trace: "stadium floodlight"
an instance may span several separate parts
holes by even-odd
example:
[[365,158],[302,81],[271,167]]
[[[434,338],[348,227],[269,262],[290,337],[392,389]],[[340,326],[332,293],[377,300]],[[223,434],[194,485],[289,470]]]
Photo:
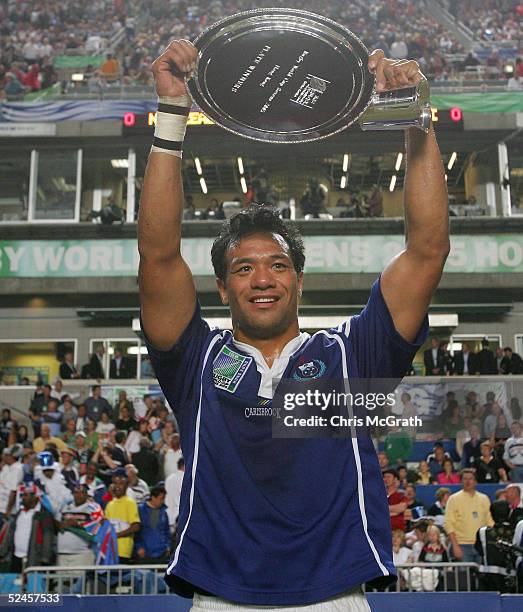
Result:
[[195,165],[198,175],[200,176],[203,174],[202,169],[202,167],[200,161],[198,157],[197,156],[194,160]]
[[75,73],[71,74],[71,81],[76,82],[80,82],[84,81],[84,74],[82,73]]
[[451,170],[457,158],[457,152],[454,151],[452,154],[448,163],[448,170]]
[[205,180],[202,175],[202,177],[200,179],[200,183],[202,191],[205,194],[209,193],[208,192],[207,186]]
[[394,191],[396,183],[397,177],[395,174],[391,177],[391,181],[389,187],[389,191],[392,192]]
[[346,173],[348,169],[349,163],[349,155],[346,153],[345,152],[343,159],[343,166],[342,168],[344,173]]
[[124,159],[113,159],[111,160],[111,164],[113,168],[128,168],[129,166],[129,162],[127,158],[122,158]]
[[347,179],[346,175],[341,176],[340,187],[342,189],[345,189],[347,183]]
[[395,165],[395,170],[398,171],[400,170],[403,158],[403,153],[399,152],[401,153],[398,153]]
[[241,157],[238,157],[237,159],[238,167],[240,175],[243,175],[244,173],[244,168],[243,161]]
[[242,176],[240,180],[241,184],[242,191],[245,195],[247,192],[247,184],[245,179],[246,178]]

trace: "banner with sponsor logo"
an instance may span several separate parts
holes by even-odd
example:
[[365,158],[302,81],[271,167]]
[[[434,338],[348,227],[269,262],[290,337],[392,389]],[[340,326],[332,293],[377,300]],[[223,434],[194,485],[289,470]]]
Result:
[[[116,239],[112,240],[96,240],[0,241],[0,278],[38,278],[91,277],[127,277],[137,275],[139,257],[136,239]],[[364,236],[304,236],[306,251],[306,272],[314,274],[353,273],[380,273],[389,260],[403,249],[405,239],[400,235],[391,236],[368,235]],[[506,273],[523,272],[523,234],[499,234],[495,235],[462,235],[451,237],[452,249],[445,268],[445,273]],[[182,243],[182,252],[194,275],[199,276],[213,274],[210,256],[212,238],[185,238]]]

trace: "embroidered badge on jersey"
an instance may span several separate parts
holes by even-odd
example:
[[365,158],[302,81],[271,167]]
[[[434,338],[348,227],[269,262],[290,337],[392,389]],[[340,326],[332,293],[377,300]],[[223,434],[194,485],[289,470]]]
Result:
[[234,393],[252,361],[252,357],[248,356],[244,356],[234,351],[227,346],[223,346],[221,350],[216,357],[213,363],[213,379],[215,387]]
[[298,365],[295,371],[291,377],[295,380],[307,380],[316,379],[322,377],[326,370],[326,364],[321,360],[317,359],[313,359],[305,363]]

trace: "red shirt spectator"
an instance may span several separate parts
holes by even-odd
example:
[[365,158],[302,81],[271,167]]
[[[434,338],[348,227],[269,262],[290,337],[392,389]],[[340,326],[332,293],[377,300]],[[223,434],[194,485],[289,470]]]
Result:
[[397,473],[394,469],[387,469],[383,471],[383,474],[384,483],[386,488],[392,529],[399,529],[404,531],[406,527],[406,522],[404,514],[408,504],[405,494],[402,490],[399,489],[399,481]]

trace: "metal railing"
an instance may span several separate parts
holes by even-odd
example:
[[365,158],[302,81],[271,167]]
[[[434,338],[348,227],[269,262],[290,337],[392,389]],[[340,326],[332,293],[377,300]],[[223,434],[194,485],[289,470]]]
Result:
[[166,565],[102,565],[59,567],[61,566],[35,566],[25,568],[23,572],[23,588],[25,592],[35,593],[39,592],[75,595],[152,595],[169,594],[169,589],[163,579]]
[[[163,580],[166,565],[123,565],[99,566],[73,566],[69,567],[47,566],[28,567],[24,570],[23,591],[35,593],[39,592],[78,595],[156,595],[169,594],[169,588]],[[469,592],[479,590],[479,565],[475,563],[456,562],[454,563],[410,563],[397,566],[398,579],[394,586],[388,588],[388,592]]]

